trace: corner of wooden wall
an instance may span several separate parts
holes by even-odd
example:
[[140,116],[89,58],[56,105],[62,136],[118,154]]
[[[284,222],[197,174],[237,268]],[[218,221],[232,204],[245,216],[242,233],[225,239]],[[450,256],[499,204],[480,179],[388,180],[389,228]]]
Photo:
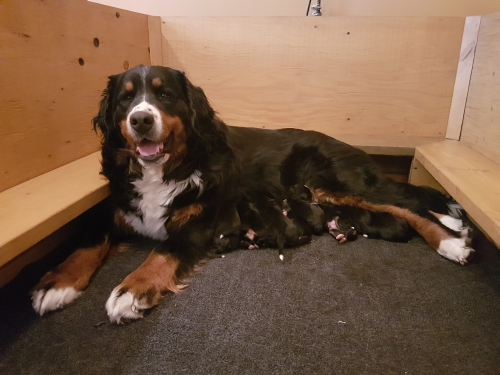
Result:
[[450,111],[446,135],[446,139],[460,140],[462,126],[470,82],[474,61],[476,47],[481,20],[481,16],[466,17],[456,78]]

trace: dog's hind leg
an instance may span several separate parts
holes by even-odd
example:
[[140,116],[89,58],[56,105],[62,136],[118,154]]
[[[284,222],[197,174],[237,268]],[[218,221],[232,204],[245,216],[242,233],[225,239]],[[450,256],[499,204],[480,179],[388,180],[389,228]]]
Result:
[[467,239],[465,240],[470,241],[470,238],[472,230],[470,227],[464,225],[463,220],[459,218],[456,218],[450,215],[441,214],[433,212],[434,211],[429,211],[432,215],[438,219],[441,224],[454,231],[458,233],[461,237]]
[[466,238],[460,237],[456,237],[445,228],[440,225],[405,208],[383,204],[374,204],[364,201],[361,197],[345,196],[341,196],[319,189],[311,189],[314,200],[319,203],[325,203],[357,207],[374,212],[387,212],[397,217],[407,220],[410,225],[426,240],[433,249],[446,258],[463,265],[467,264],[474,254],[474,250],[468,246],[468,242]]
[[101,244],[90,248],[80,249],[76,251],[72,254],[62,263],[58,267],[44,275],[40,281],[34,288],[32,292],[32,306],[38,314],[42,315],[46,312],[62,308],[77,298],[87,286],[92,276],[100,265],[103,263],[108,256],[112,246],[107,239]]

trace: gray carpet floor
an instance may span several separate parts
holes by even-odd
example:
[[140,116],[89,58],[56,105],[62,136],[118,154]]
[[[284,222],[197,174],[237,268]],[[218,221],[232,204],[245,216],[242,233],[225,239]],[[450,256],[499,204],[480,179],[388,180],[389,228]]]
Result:
[[406,245],[362,238],[340,246],[327,234],[307,245],[285,252],[285,263],[280,263],[276,250],[240,250],[210,261],[191,280],[187,289],[181,295],[169,295],[142,320],[127,325],[117,326],[108,323],[104,305],[112,289],[145,259],[154,244],[147,242],[136,243],[136,248],[113,257],[98,272],[89,287],[79,299],[65,309],[39,317],[32,311],[27,291],[44,270],[39,264],[29,268],[18,279],[0,291],[0,375],[41,374],[400,374],[500,374],[500,252],[482,237],[476,241],[477,255],[473,263],[465,267],[453,263],[437,255],[418,237]]

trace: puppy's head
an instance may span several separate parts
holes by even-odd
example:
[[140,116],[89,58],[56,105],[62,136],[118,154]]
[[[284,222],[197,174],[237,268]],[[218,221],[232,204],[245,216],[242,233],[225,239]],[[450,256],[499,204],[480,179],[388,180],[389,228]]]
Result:
[[188,151],[189,139],[203,136],[203,124],[212,124],[214,113],[201,89],[195,87],[190,83],[182,72],[168,68],[156,66],[138,66],[118,75],[110,76],[107,87],[103,93],[99,113],[93,120],[94,128],[101,131],[103,138],[103,143],[115,148],[127,149],[143,166],[168,163],[178,165],[183,159]]

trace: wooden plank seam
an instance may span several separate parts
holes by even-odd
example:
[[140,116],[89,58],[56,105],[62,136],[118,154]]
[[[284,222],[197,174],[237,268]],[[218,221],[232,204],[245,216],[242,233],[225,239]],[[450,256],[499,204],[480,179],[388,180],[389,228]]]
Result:
[[479,31],[481,20],[481,16],[466,17],[463,35],[459,61],[454,89],[447,128],[446,139],[460,140],[463,121],[473,67]]

